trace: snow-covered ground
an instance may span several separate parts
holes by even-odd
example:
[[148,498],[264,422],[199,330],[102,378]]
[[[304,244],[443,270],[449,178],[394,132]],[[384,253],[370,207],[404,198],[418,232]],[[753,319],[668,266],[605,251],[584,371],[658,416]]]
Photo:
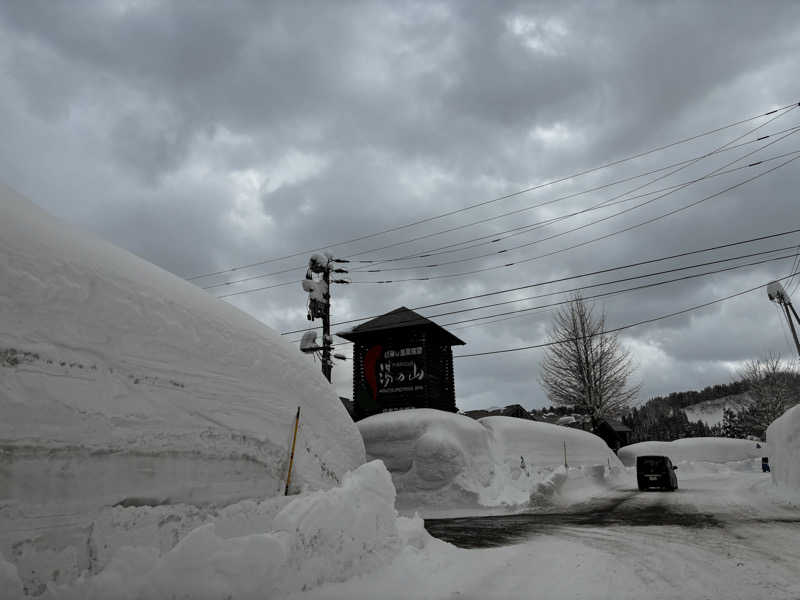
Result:
[[635,466],[637,456],[644,455],[664,455],[669,457],[674,464],[689,462],[731,463],[741,461],[749,461],[770,455],[765,444],[747,440],[716,437],[698,437],[681,439],[669,442],[650,441],[633,444],[621,448],[618,452],[619,458],[625,466]]
[[431,510],[437,507],[480,506],[484,507],[524,505],[553,493],[553,488],[562,484],[565,459],[569,467],[580,467],[587,478],[602,479],[621,463],[600,437],[577,429],[509,417],[487,417],[477,421],[462,415],[430,409],[415,409],[372,416],[357,423],[364,439],[368,458],[382,460],[390,471],[398,494],[398,508]]
[[767,440],[772,451],[771,461],[773,481],[779,486],[800,498],[800,404],[790,409],[770,425],[767,431]]
[[686,414],[689,421],[694,422],[701,421],[710,427],[722,424],[724,412],[727,408],[736,412],[749,405],[752,401],[748,393],[743,393],[705,401],[692,405],[688,406],[683,409]]
[[[301,406],[301,428],[293,477],[295,488],[329,488],[366,460],[361,436],[327,382],[313,365],[269,327],[188,283],[120,249],[59,222],[8,188],[0,186],[0,531],[0,553],[19,568],[27,587],[34,591],[49,582],[68,582],[85,570],[98,571],[108,558],[108,547],[154,535],[166,549],[205,518],[208,510],[248,498],[268,498],[282,492],[295,413]],[[161,514],[139,514],[113,506],[157,505]]]
[[[725,469],[721,462],[712,471],[698,464],[691,474],[681,474],[681,489],[673,493],[639,493],[631,483],[596,501],[562,509],[568,524],[549,523],[515,545],[484,549],[462,549],[429,536],[419,518],[398,517],[393,509],[394,491],[389,474],[379,461],[368,463],[346,477],[341,487],[261,504],[239,503],[190,533],[172,550],[162,553],[145,545],[120,549],[102,573],[44,591],[42,598],[90,599],[219,598],[361,599],[382,598],[595,598],[612,599],[669,598],[796,599],[800,594],[799,547],[800,515],[797,508],[777,503],[765,491],[772,486],[769,476],[756,470]],[[21,588],[12,565],[0,562],[0,584],[9,599]],[[533,512],[527,516],[534,522],[549,512]]]

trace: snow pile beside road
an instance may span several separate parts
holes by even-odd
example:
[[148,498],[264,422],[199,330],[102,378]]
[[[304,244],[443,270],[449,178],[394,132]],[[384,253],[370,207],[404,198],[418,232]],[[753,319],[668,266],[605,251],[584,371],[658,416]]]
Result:
[[618,454],[619,458],[625,466],[635,466],[637,456],[646,455],[664,455],[669,457],[673,463],[694,462],[728,463],[757,458],[769,455],[763,444],[747,440],[716,437],[698,437],[696,438],[686,438],[668,442],[655,441],[632,444],[619,449]]
[[[155,598],[238,599],[279,597],[293,591],[307,590],[327,582],[342,581],[373,570],[391,561],[407,543],[417,546],[425,543],[420,520],[398,519],[394,508],[395,492],[388,472],[382,463],[373,461],[346,475],[340,487],[301,495],[285,505],[266,528],[258,526],[249,532],[233,526],[231,513],[193,530],[166,554],[153,547],[130,546],[120,549],[101,573],[80,578],[75,584],[50,587],[44,598],[101,600],[106,598],[133,599]],[[243,506],[235,510],[242,526],[249,511]]]
[[416,409],[376,415],[358,422],[369,457],[383,460],[390,472],[397,490],[399,507],[475,505],[488,506],[517,505],[535,501],[542,493],[551,493],[553,471],[564,464],[564,443],[569,467],[600,468],[622,466],[601,438],[581,430],[509,417],[488,417],[476,421],[466,416],[430,409]]
[[18,598],[24,598],[23,585],[18,576],[16,567],[12,564],[8,562],[0,554],[0,589],[4,590],[6,600],[15,600]]
[[773,482],[792,490],[800,491],[800,404],[787,411],[768,427],[766,434],[771,451],[770,459]]
[[[127,506],[163,504],[225,505],[247,498],[265,498],[282,492],[295,413],[301,406],[301,426],[293,477],[297,487],[324,488],[337,484],[346,472],[365,462],[361,436],[328,383],[306,358],[269,328],[223,301],[131,254],[63,224],[7,188],[0,186],[0,439],[3,467],[0,471],[0,550],[14,565],[24,563],[51,582],[92,567],[95,556],[88,546],[89,527],[102,511],[119,502]],[[21,579],[31,584],[23,569]]]

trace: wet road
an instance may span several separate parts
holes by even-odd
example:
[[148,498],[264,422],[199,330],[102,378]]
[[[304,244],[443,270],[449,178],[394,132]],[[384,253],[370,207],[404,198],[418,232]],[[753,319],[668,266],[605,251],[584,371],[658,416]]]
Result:
[[[426,529],[435,537],[463,548],[484,548],[504,546],[522,542],[537,536],[548,535],[579,537],[581,529],[614,528],[633,528],[644,533],[651,528],[666,527],[685,532],[686,537],[692,537],[691,531],[715,529],[729,534],[750,526],[763,528],[773,526],[795,532],[800,540],[800,511],[766,502],[763,493],[754,492],[754,488],[768,483],[768,476],[754,473],[741,473],[732,477],[728,475],[685,476],[680,490],[672,492],[651,491],[641,492],[634,488],[617,490],[604,497],[573,505],[565,509],[537,510],[517,514],[425,520]],[[705,538],[712,532],[706,531]]]
[[[630,526],[646,527],[659,526],[674,526],[698,529],[723,526],[714,513],[683,509],[679,505],[660,502],[658,497],[639,499],[640,494],[652,495],[660,492],[641,492],[637,491],[620,491],[619,495],[574,506],[567,511],[540,511],[510,515],[443,519],[425,519],[425,527],[433,536],[463,548],[482,548],[503,546],[518,543],[537,535],[553,535],[566,528]],[[800,522],[800,517],[794,521]]]

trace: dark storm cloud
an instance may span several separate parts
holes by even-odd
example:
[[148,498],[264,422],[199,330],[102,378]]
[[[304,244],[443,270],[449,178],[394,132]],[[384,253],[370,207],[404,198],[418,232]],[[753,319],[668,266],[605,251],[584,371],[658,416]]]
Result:
[[[91,230],[178,274],[191,275],[280,256],[390,228],[548,181],[798,100],[796,47],[800,41],[800,6],[774,2],[768,11],[755,3],[394,3],[122,2],[8,2],[0,7],[0,129],[0,177],[58,216]],[[382,313],[401,304],[412,307],[753,237],[797,226],[798,163],[650,225],[552,256],[468,276],[398,284],[335,287],[335,320]],[[624,339],[638,358],[644,396],[727,381],[740,361],[769,351],[788,351],[781,321],[760,293],[624,332]],[[610,169],[424,225],[333,248],[337,255],[348,256],[520,208],[713,150],[743,134],[745,126]],[[786,275],[791,260],[597,300],[612,327],[668,313]],[[586,229],[511,252],[434,269],[352,274],[355,281],[437,275],[496,266],[545,254],[663,214],[746,178],[749,170],[702,183]],[[540,349],[486,358],[460,358],[455,366],[461,408],[518,402],[531,407],[547,403],[535,381]],[[214,295],[288,280],[292,284],[228,299],[279,330],[304,328],[303,255],[199,282],[208,285],[252,274],[292,268],[298,271],[210,290]],[[530,223],[599,203],[648,180],[643,179],[505,218],[377,252],[378,257],[401,256]],[[484,326],[453,329],[468,344],[457,354],[544,342],[552,308]],[[491,245],[440,256],[441,260],[466,258],[546,237],[615,212],[607,208]],[[740,156],[743,163],[800,148],[794,136],[749,160],[745,148],[703,161],[646,190],[698,177]],[[611,279],[599,276],[515,294],[520,297]],[[437,318],[443,324],[520,306],[512,305]],[[350,366],[334,369],[338,392],[349,396]],[[800,109],[776,119],[772,131],[798,124]],[[422,310],[427,316],[468,306],[464,303]],[[782,245],[779,241],[742,249],[740,253]],[[522,303],[533,307],[561,296]],[[689,257],[660,267],[688,265]]]

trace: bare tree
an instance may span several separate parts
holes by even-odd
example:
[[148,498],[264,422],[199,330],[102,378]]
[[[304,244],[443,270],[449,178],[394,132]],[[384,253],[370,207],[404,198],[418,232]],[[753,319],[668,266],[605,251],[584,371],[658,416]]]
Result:
[[620,345],[616,335],[605,332],[605,313],[596,314],[592,305],[586,303],[580,295],[575,295],[571,301],[556,313],[550,333],[550,341],[555,343],[549,347],[540,368],[539,379],[553,404],[570,407],[589,416],[594,430],[603,418],[619,416],[639,392],[639,386],[628,386],[628,380],[634,368],[629,352]]
[[723,422],[723,432],[730,437],[742,437],[753,435],[763,438],[767,427],[787,410],[800,402],[800,376],[796,361],[783,361],[778,355],[770,355],[765,358],[748,361],[738,375],[747,385],[751,403],[738,411],[726,411]]

